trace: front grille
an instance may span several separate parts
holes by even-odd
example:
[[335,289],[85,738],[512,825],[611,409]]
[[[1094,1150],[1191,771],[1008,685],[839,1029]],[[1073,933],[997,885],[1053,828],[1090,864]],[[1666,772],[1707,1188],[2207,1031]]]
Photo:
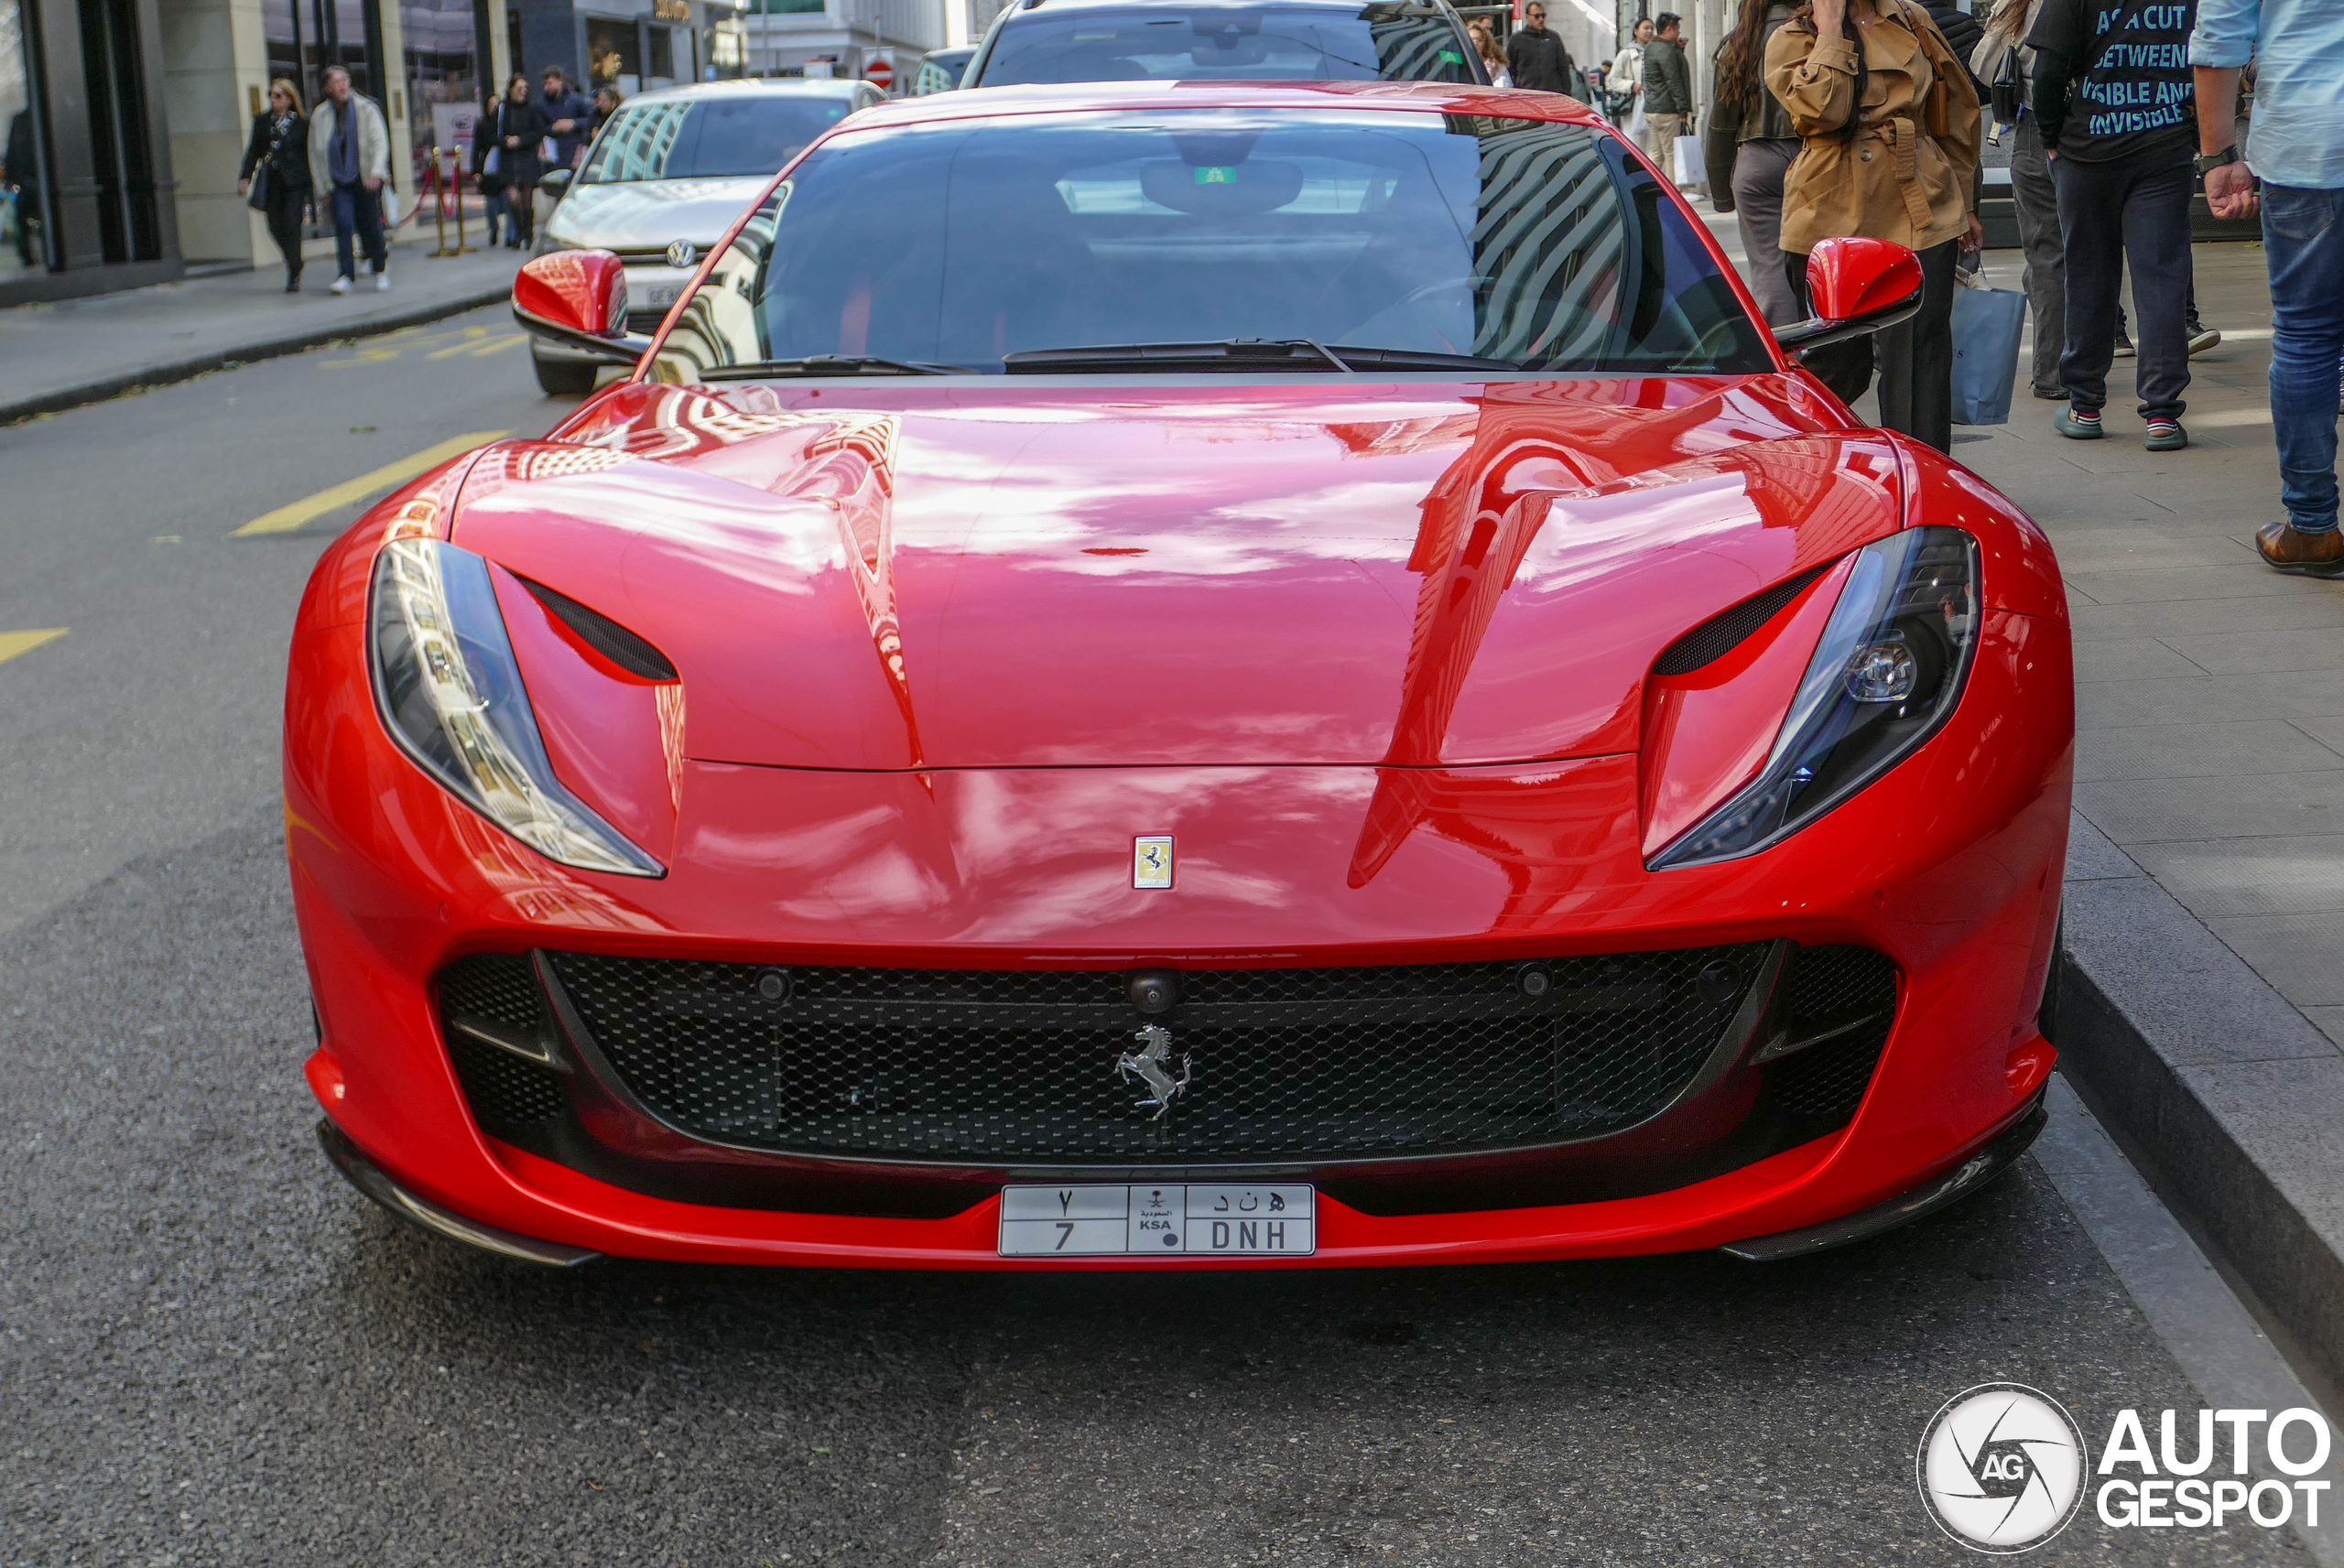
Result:
[[489,1131],[507,1134],[552,1122],[567,1110],[569,1100],[562,1075],[549,1065],[525,1059],[519,1051],[550,1055],[551,1022],[526,957],[489,954],[461,958],[439,973],[438,990],[442,1029],[461,1085],[477,1119]]
[[1163,1159],[1248,1161],[1423,1155],[1554,1142],[1620,1130],[1658,1112],[1686,1086],[1722,1037],[1766,950],[1750,945],[1542,961],[1365,968],[1181,971],[1179,1003],[1161,1019],[1192,1076],[1168,1116],[1156,1120],[1138,1082],[1118,1079],[1117,1064],[1144,1019],[1119,972],[922,970],[745,965],[558,953],[551,966],[601,1054],[635,1098],[672,1126],[700,1138],[772,1151],[937,1161],[1125,1162]]
[[1787,1114],[1838,1128],[1850,1120],[1872,1078],[1894,1022],[1897,975],[1891,960],[1861,946],[1797,948],[1778,989],[1774,1015],[1781,1029],[1778,1039],[1793,1052],[1765,1067],[1769,1088],[1775,1102]]

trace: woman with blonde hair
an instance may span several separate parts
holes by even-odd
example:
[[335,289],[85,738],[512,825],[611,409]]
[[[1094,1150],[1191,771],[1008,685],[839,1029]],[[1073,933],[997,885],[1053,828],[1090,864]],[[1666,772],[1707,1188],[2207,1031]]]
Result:
[[262,212],[287,266],[286,293],[298,293],[302,267],[300,222],[311,197],[311,179],[308,145],[308,122],[298,90],[291,81],[280,77],[269,82],[268,107],[255,117],[238,179],[238,191],[254,210]]
[[1901,243],[1919,254],[1925,283],[1921,311],[1895,328],[1812,351],[1807,362],[1843,401],[1853,402],[1878,372],[1880,424],[1947,451],[1951,441],[1951,312],[1957,248],[1978,245],[1982,234],[1973,208],[1980,135],[1980,104],[1969,72],[1928,16],[1909,0],[1809,0],[1774,33],[1765,48],[1765,84],[1788,112],[1802,147],[1785,176],[1779,246],[1803,309],[1807,306],[1806,261],[1817,243],[1829,237],[1864,236]]

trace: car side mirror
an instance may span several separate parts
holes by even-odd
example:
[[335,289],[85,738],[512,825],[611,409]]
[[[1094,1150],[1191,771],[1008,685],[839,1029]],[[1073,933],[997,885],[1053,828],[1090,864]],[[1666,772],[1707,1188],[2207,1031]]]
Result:
[[599,250],[566,250],[535,256],[515,276],[511,306],[516,321],[534,336],[613,362],[633,364],[649,346],[649,341],[625,331],[628,299],[624,266],[615,253]]
[[1909,319],[1921,308],[1925,279],[1918,258],[1908,247],[1888,241],[1865,237],[1833,237],[1819,241],[1807,260],[1807,282],[1813,317],[1774,328],[1775,340],[1785,347],[1804,350],[1874,332]]
[[549,169],[541,174],[537,184],[537,189],[558,199],[566,192],[573,177],[571,170],[565,168]]

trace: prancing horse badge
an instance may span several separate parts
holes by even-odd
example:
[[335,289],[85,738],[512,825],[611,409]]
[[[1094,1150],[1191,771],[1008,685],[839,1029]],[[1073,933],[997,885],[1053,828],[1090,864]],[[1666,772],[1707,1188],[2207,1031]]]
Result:
[[1173,885],[1173,838],[1170,835],[1137,837],[1134,841],[1134,860],[1133,887],[1139,890],[1169,890]]

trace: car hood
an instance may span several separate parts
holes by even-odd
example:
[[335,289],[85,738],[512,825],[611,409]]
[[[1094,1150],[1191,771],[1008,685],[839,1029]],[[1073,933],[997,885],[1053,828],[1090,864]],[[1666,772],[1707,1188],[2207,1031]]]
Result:
[[1635,751],[1645,673],[1667,643],[1725,607],[1902,525],[1900,460],[1884,436],[1831,428],[1840,419],[1791,378],[1764,377],[1422,384],[949,383],[613,389],[548,441],[501,443],[474,466],[458,503],[455,540],[624,624],[665,651],[684,683],[684,750],[697,761],[844,769],[1172,764],[1456,764],[1608,755]]
[[770,176],[641,181],[575,186],[566,195],[547,225],[547,238],[578,247],[619,250],[659,249],[680,238],[702,249],[714,243],[770,182]]

